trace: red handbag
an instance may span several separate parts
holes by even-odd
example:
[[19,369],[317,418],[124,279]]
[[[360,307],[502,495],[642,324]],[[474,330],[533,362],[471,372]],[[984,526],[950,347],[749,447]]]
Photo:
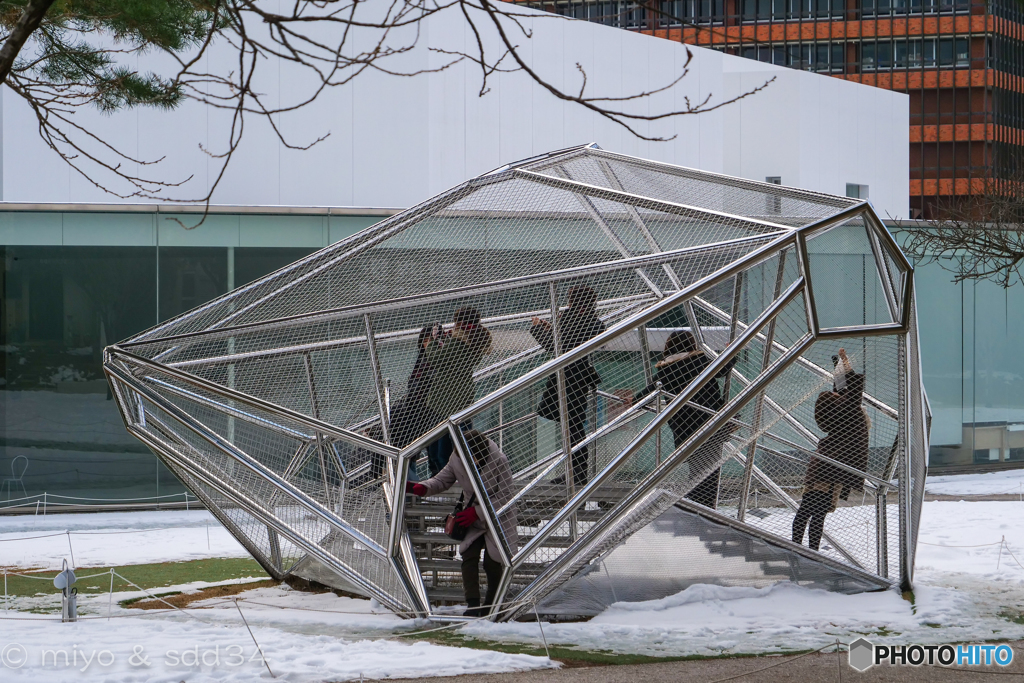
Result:
[[[446,516],[444,528],[445,534],[454,540],[461,542],[466,538],[469,530],[469,526],[462,526],[457,523],[455,517],[464,510],[464,493],[463,493],[452,512]],[[472,505],[473,496],[469,500]]]

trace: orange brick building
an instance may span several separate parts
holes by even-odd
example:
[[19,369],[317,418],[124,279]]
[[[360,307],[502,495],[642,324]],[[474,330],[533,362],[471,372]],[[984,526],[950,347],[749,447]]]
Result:
[[937,202],[982,192],[990,179],[1006,178],[1015,171],[1024,148],[1024,12],[1015,0],[824,0],[653,0],[645,4],[625,1],[557,0],[550,2],[527,2],[531,7],[711,48],[758,60],[817,72],[910,95],[910,206],[913,217],[932,217]]

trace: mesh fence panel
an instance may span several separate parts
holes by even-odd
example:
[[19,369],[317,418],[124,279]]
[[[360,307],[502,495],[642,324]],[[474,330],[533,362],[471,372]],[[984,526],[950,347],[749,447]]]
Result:
[[569,616],[598,614],[617,602],[637,602],[660,599],[677,593],[695,584],[765,587],[784,579],[806,587],[845,593],[855,593],[882,588],[885,584],[849,574],[806,558],[796,553],[711,520],[691,510],[673,508],[604,556],[594,561],[538,604],[538,612],[547,615]]
[[576,156],[570,160],[541,161],[529,168],[538,172],[554,173],[564,168],[574,179],[586,183],[710,210],[763,219],[784,225],[801,226],[823,217],[836,213],[837,209],[851,206],[856,201],[763,183],[740,180],[694,170],[649,162],[597,151]]
[[812,237],[807,242],[809,264],[819,325],[822,329],[857,325],[894,323],[887,299],[886,292],[863,219],[857,218]]
[[[808,225],[855,205],[853,200],[704,173],[582,148],[500,170],[452,190],[124,343],[125,350],[156,362],[155,368],[114,350],[116,397],[130,425],[161,443],[186,485],[204,493],[239,537],[276,567],[370,594],[402,610],[410,605],[390,560],[393,527],[414,556],[413,581],[422,579],[432,605],[460,599],[461,575],[454,544],[442,527],[461,490],[406,501],[391,476],[396,449],[405,449],[412,480],[428,478],[444,465],[446,438],[423,443],[449,426],[480,430],[504,451],[512,483],[495,484],[481,468],[491,519],[515,563],[508,596],[566,591],[625,537],[649,534],[651,519],[682,496],[729,529],[701,547],[725,560],[742,544],[746,565],[775,540],[791,540],[796,515],[823,520],[821,581],[839,586],[860,570],[894,580],[902,557],[897,488],[907,499],[903,543],[916,542],[927,439],[914,334],[907,341],[910,368],[900,357],[901,335],[809,339],[808,309],[815,309],[820,327],[892,324],[903,274],[889,238],[861,217],[809,230],[807,273],[802,272],[791,227]],[[557,370],[540,366],[602,334],[602,342]],[[685,300],[659,301],[728,267],[735,269]],[[690,399],[656,431],[648,428],[683,390]],[[731,344],[730,359],[699,387],[691,385]],[[910,472],[900,470],[902,424],[909,422]],[[784,572],[764,575],[809,576],[808,550]],[[270,472],[247,466],[227,453],[234,447]],[[776,250],[734,264],[778,238]],[[159,406],[135,394],[144,388],[159,395]],[[851,365],[834,372],[833,355]],[[404,504],[397,520],[387,501]],[[734,413],[728,421],[718,413],[728,404]],[[207,429],[220,447],[199,436]]]

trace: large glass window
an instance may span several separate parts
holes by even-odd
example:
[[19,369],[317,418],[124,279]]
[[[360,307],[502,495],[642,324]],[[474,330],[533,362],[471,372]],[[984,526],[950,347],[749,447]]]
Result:
[[[184,488],[137,439],[127,433],[111,396],[101,368],[103,348],[282,267],[330,242],[342,239],[380,219],[364,216],[213,214],[196,230],[184,230],[171,216],[160,222],[154,213],[41,212],[1,212],[6,242],[0,248],[0,480],[19,473],[28,496],[48,494],[49,503],[75,502],[82,498],[183,500]],[[23,494],[20,484],[0,494],[0,506]]]
[[[1,246],[3,257],[0,345],[3,371],[0,380],[0,477],[9,477],[14,459],[26,468],[22,478],[27,495],[43,493],[88,498],[126,498],[182,493],[182,487],[125,428],[111,396],[101,368],[103,347],[156,324],[156,249],[152,247],[90,246],[54,246]],[[55,498],[49,502],[75,502]],[[4,490],[5,498],[17,497]]]
[[933,263],[918,267],[915,272],[923,377],[933,413],[930,462],[933,467],[991,463],[1015,459],[1024,447],[1024,357],[1020,352],[1024,338],[1024,287],[1019,284],[1006,290],[988,281],[954,284],[950,272]]

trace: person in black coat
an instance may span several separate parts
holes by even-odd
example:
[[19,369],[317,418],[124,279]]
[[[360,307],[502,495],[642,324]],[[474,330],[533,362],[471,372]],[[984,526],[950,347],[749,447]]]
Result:
[[[588,286],[574,286],[568,292],[568,308],[558,317],[560,352],[565,353],[606,330],[596,313],[597,293]],[[588,357],[569,364],[564,371],[568,429],[570,442],[574,445],[586,438],[586,415],[589,394],[602,380]],[[538,411],[539,416],[556,422],[560,421],[556,375],[552,375],[548,380]],[[572,455],[571,462],[574,482],[577,487],[585,486],[589,479],[589,449],[583,446]],[[532,320],[531,335],[550,353],[554,353],[554,338],[551,323],[534,316]],[[559,477],[552,481],[553,485],[564,483],[565,478]]]
[[[705,353],[697,348],[696,340],[690,332],[681,330],[672,333],[666,341],[662,360],[656,364],[657,373],[652,383],[645,388],[640,396],[646,396],[655,391],[659,381],[663,390],[673,395],[679,394],[709,366],[711,360]],[[690,405],[684,405],[668,420],[673,436],[674,448],[678,448],[714,415]],[[717,411],[725,405],[725,398],[717,380],[726,378],[735,363],[735,359],[729,363],[696,393],[690,402]],[[700,504],[713,509],[717,506],[720,472],[718,467],[690,492],[686,497]],[[715,448],[719,452],[729,432],[727,428],[721,430],[698,450],[702,460],[716,457]]]
[[[417,341],[417,355],[407,383],[407,390],[404,397],[392,405],[389,415],[389,433],[391,445],[402,449],[434,424],[425,424],[431,416],[426,408],[425,401],[432,384],[433,371],[426,359],[424,347],[426,341],[439,335],[441,328],[439,322],[421,329]],[[371,457],[371,479],[377,479],[382,475],[384,466],[384,456],[374,453]],[[383,430],[378,423],[367,431],[370,438],[383,442]]]
[[[844,349],[839,349],[834,376],[833,391],[820,393],[816,400],[814,411],[816,425],[827,435],[819,441],[817,451],[824,456],[863,472],[868,466],[871,422],[862,404],[865,385],[865,374],[855,372]],[[809,547],[818,551],[827,514],[835,510],[840,499],[847,500],[850,493],[864,490],[864,478],[813,456],[809,461],[805,476],[803,495],[792,525],[792,541],[802,543],[806,528]]]

